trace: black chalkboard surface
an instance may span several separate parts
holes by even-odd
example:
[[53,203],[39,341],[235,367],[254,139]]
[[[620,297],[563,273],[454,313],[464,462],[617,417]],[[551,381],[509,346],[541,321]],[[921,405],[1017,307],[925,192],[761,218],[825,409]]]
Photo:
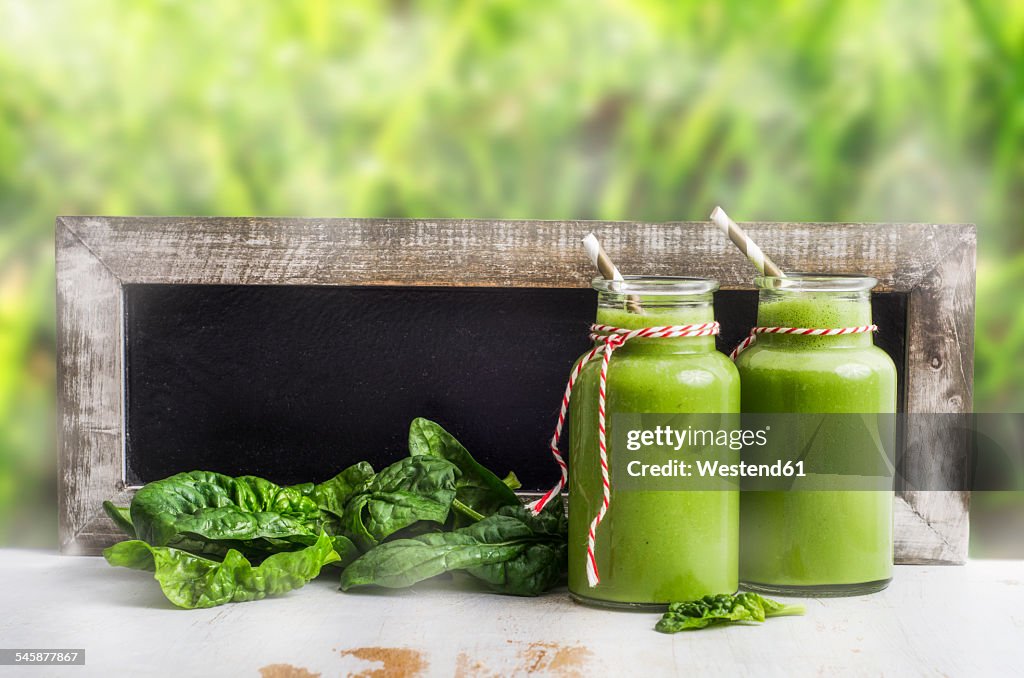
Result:
[[125,287],[127,412],[127,482],[139,484],[183,470],[202,468],[233,474],[256,474],[286,483],[325,479],[355,461],[366,459],[378,468],[406,454],[408,425],[416,415],[442,422],[481,462],[501,474],[514,469],[530,487],[554,481],[545,442],[554,423],[566,370],[587,345],[586,330],[594,315],[595,295],[587,290],[274,286],[194,286],[130,285]]
[[[587,327],[594,317],[596,294],[586,289],[186,285],[125,285],[126,481],[134,486],[196,467],[235,475],[256,474],[284,483],[324,479],[363,458],[378,468],[405,454],[408,424],[416,415],[434,419],[454,433],[480,461],[500,474],[515,469],[527,490],[546,489],[558,475],[547,448],[571,362],[588,346]],[[740,340],[755,319],[756,292],[722,291],[715,302],[723,330],[718,346],[727,351]],[[897,293],[876,296],[876,318],[885,329],[877,340],[897,361],[902,376],[905,297]]]

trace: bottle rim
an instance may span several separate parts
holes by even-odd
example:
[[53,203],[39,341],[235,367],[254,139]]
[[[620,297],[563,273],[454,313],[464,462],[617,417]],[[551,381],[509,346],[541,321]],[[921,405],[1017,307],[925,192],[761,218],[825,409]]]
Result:
[[709,294],[719,290],[719,281],[707,278],[676,276],[647,276],[627,275],[621,280],[612,280],[601,277],[594,277],[591,282],[591,287],[600,293],[617,295],[656,296],[689,296]]
[[775,290],[801,292],[866,292],[871,290],[879,283],[876,278],[859,274],[807,273],[801,272],[787,273],[785,277],[771,276],[758,276],[754,278],[754,285],[760,290]]

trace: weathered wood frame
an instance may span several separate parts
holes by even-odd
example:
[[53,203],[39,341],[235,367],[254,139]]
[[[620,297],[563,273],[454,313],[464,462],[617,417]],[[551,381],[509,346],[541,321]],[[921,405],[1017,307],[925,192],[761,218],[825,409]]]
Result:
[[[623,270],[648,275],[685,273],[717,278],[725,289],[750,288],[751,268],[718,231],[706,222],[663,223],[535,221],[146,217],[58,217],[56,224],[60,470],[59,507],[61,552],[93,555],[120,536],[100,508],[104,499],[127,505],[134,491],[124,481],[125,426],[123,285],[133,283],[279,285],[359,285],[584,287],[593,273],[580,252],[580,235],[595,230]],[[902,397],[906,412],[969,412],[972,406],[976,231],[973,225],[753,223],[743,225],[758,242],[770,243],[778,264],[791,270],[857,271],[879,278],[878,290],[908,294],[906,387]],[[963,563],[967,554],[969,492],[899,491],[896,500],[896,560],[903,563]],[[911,429],[907,443],[908,462],[944,478],[959,478],[963,472],[956,440],[944,431]]]

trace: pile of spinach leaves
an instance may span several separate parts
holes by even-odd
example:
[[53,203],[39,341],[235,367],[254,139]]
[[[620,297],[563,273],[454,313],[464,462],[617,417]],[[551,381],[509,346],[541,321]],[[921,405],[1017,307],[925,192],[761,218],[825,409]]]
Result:
[[502,479],[477,462],[453,436],[431,420],[416,418],[409,429],[409,455],[376,473],[366,461],[353,465],[326,482],[281,486],[255,476],[232,477],[204,470],[182,473],[142,486],[128,508],[104,503],[106,513],[130,538],[103,551],[111,565],[152,571],[168,600],[183,608],[199,608],[264,598],[302,587],[328,565],[340,567],[342,590],[363,586],[404,587],[446,572],[462,572],[495,592],[531,597],[551,588],[565,578],[567,551],[567,521],[557,501],[536,516],[514,494],[520,483],[513,473]]

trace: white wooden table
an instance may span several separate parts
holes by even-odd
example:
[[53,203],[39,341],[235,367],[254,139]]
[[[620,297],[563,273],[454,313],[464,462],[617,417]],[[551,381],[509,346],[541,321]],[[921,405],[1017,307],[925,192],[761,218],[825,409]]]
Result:
[[856,675],[1001,676],[1024,675],[1024,561],[974,561],[963,567],[899,566],[890,589],[869,597],[806,601],[808,615],[770,620],[762,626],[725,627],[668,636],[653,631],[656,614],[600,611],[573,604],[563,590],[533,600],[459,590],[449,581],[402,592],[340,593],[332,573],[285,597],[192,611],[173,609],[148,573],[109,567],[101,558],[65,557],[43,552],[0,550],[0,648],[85,648],[85,667],[0,667],[0,675],[41,675],[303,676],[590,676],[703,675],[748,676]]

